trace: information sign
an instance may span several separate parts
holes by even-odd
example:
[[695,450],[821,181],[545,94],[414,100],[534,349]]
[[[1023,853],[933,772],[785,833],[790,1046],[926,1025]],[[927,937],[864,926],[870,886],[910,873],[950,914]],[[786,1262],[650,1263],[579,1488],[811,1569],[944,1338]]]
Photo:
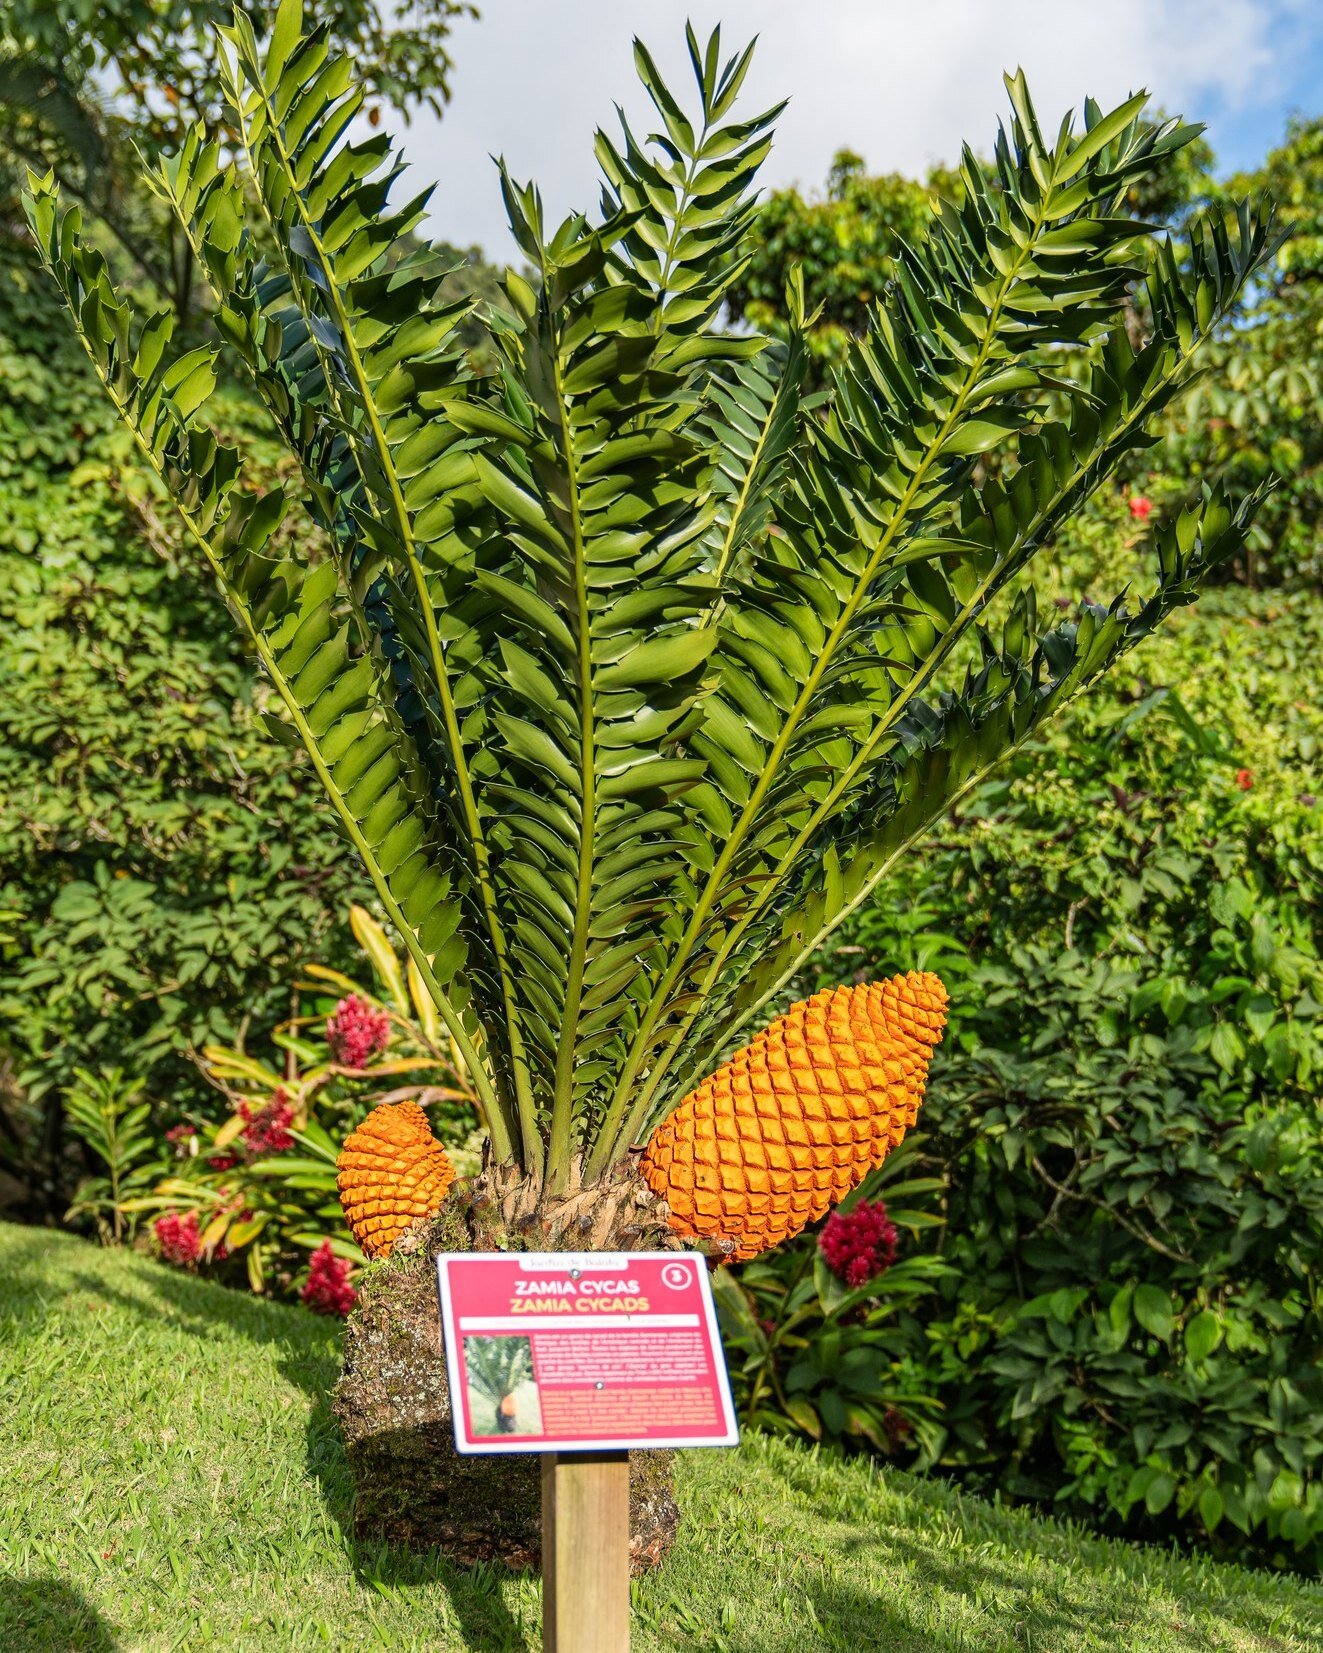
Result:
[[438,1257],[439,1288],[457,1449],[462,1453],[557,1452],[737,1444],[738,1432],[705,1262],[697,1256],[663,1252],[640,1253],[448,1254]]

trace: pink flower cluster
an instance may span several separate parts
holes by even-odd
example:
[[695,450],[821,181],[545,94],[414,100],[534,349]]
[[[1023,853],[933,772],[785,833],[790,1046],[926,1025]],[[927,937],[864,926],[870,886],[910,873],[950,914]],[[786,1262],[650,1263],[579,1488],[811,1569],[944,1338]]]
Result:
[[198,1134],[195,1126],[182,1122],[166,1131],[165,1139],[174,1146],[176,1157],[183,1158],[188,1156],[191,1150],[190,1146]]
[[818,1243],[820,1252],[831,1271],[849,1287],[858,1288],[885,1272],[895,1260],[897,1251],[897,1232],[887,1214],[885,1202],[860,1200],[849,1212],[833,1211],[822,1229]]
[[1153,510],[1152,500],[1143,495],[1131,496],[1129,503],[1129,509],[1132,519],[1139,521],[1147,521]]
[[190,1211],[182,1215],[176,1212],[168,1212],[155,1221],[154,1230],[164,1260],[178,1266],[190,1266],[198,1260],[201,1250],[197,1211]]
[[246,1123],[241,1135],[247,1153],[252,1158],[284,1152],[295,1146],[295,1139],[290,1133],[294,1110],[283,1088],[277,1088],[268,1102],[258,1110],[254,1110],[249,1102],[241,1102],[239,1111]]
[[375,1010],[355,993],[340,1000],[327,1022],[326,1033],[334,1060],[343,1066],[361,1070],[372,1057],[386,1048],[390,1037],[390,1020],[387,1012]]
[[302,1301],[315,1312],[343,1316],[348,1314],[356,1299],[356,1293],[349,1281],[351,1266],[347,1260],[336,1255],[329,1240],[324,1240],[313,1253],[310,1262],[308,1279],[301,1291]]

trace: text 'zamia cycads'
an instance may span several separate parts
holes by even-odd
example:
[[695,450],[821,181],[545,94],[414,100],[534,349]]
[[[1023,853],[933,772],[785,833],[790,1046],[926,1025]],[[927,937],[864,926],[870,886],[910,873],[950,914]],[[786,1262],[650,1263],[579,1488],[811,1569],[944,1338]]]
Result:
[[[405,191],[390,137],[354,123],[364,98],[352,65],[286,0],[264,45],[243,13],[223,32],[228,118],[217,136],[200,129],[154,175],[215,295],[215,324],[298,461],[301,486],[258,494],[206,423],[219,352],[172,353],[170,316],[135,313],[49,177],[31,180],[30,222],[100,375],[276,690],[278,737],[301,745],[473,1077],[491,1138],[490,1174],[521,1211],[583,1210],[595,1189],[635,1219],[649,1198],[684,1236],[742,1255],[812,1219],[884,1154],[912,1117],[946,1002],[939,982],[919,975],[795,1009],[720,1067],[836,925],[946,809],[1239,550],[1256,503],[1207,492],[1137,550],[1139,598],[1039,615],[1031,565],[1187,380],[1198,352],[1269,251],[1267,225],[1246,206],[1197,221],[1178,247],[1124,212],[1131,188],[1196,130],[1145,121],[1143,95],[1045,136],[1019,74],[990,165],[966,152],[958,179],[825,392],[807,393],[803,298],[785,340],[722,330],[723,297],[737,277],[776,114],[734,112],[751,57],[688,37],[695,93],[674,97],[641,44],[635,58],[660,130],[597,135],[601,207],[548,226],[538,191],[499,173],[513,234],[530,268],[506,277],[504,309],[443,300],[444,269],[420,235],[430,194]],[[385,1236],[449,1186],[423,1139],[426,1178],[367,1187],[357,1163],[354,1199]],[[458,338],[471,318],[487,329],[500,371],[476,375]]]

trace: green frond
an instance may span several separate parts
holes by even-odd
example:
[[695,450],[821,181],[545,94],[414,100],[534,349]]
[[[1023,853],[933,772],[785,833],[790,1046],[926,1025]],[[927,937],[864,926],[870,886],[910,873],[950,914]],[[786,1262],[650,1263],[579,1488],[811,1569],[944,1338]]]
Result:
[[1176,608],[1194,601],[1207,577],[1243,551],[1254,515],[1268,490],[1263,489],[1232,507],[1221,493],[1206,489],[1203,500],[1160,529],[1154,546],[1160,582],[1152,595],[1134,610],[1120,596],[1109,605],[1081,604],[1078,616],[1042,633],[1037,629],[1032,586],[1019,593],[994,642],[991,627],[978,626],[979,665],[970,668],[959,691],[942,695],[933,706],[919,701],[901,726],[895,744],[847,809],[823,827],[798,864],[796,886],[785,884],[743,940],[726,992],[707,995],[678,1059],[670,1089],[652,1103],[659,1117],[703,1075],[712,1049],[725,1049],[804,966],[837,925],[872,893],[893,865],[964,795],[980,783],[1060,709],[1154,630]]
[[[1113,215],[1126,181],[1147,165],[1162,134],[1139,126],[1134,101],[1079,141],[1065,129],[1051,154],[1044,149],[1022,84],[1011,83],[1016,118],[997,146],[1001,189],[994,193],[967,156],[963,209],[942,208],[927,243],[905,256],[894,290],[840,376],[827,418],[807,428],[777,527],[725,603],[720,677],[694,744],[707,762],[710,821],[723,846],[647,1008],[618,1083],[610,1117],[622,1147],[659,1093],[670,1095],[670,1062],[706,1004],[738,979],[745,941],[813,841],[898,740],[900,723],[940,672],[971,623],[1144,432],[1188,371],[1189,354],[1229,308],[1268,246],[1265,228],[1245,214],[1234,246],[1220,225],[1197,237],[1189,266],[1178,270],[1169,248],[1157,249],[1147,276],[1157,319],[1153,340],[1135,357],[1119,324],[1083,385],[1060,380],[1063,354],[1088,344],[1147,266],[1144,227]],[[1007,488],[983,480],[977,461],[993,447],[1017,449],[1021,462]],[[1068,408],[1067,420],[1047,418],[1043,397],[1049,386]]]
[[243,625],[312,760],[345,834],[359,852],[435,997],[452,1034],[472,1056],[472,1030],[464,1026],[466,941],[451,878],[431,849],[408,750],[401,752],[389,722],[382,714],[382,683],[372,658],[352,654],[335,565],[301,563],[271,550],[287,509],[283,492],[245,492],[238,452],[219,443],[199,418],[216,386],[214,352],[200,348],[172,358],[173,315],[158,311],[135,329],[131,308],[113,289],[102,254],[83,245],[78,208],[61,211],[54,179],[31,179],[29,216],[34,236],[74,315],[96,371],[144,455],[166,486],[189,534]]
[[787,344],[769,343],[762,354],[714,373],[706,391],[707,409],[701,420],[706,441],[717,458],[711,484],[716,503],[715,517],[708,536],[709,557],[719,582],[731,571],[742,570],[742,553],[763,540],[786,484],[789,458],[801,436],[802,396],[809,358],[802,333],[795,331]]

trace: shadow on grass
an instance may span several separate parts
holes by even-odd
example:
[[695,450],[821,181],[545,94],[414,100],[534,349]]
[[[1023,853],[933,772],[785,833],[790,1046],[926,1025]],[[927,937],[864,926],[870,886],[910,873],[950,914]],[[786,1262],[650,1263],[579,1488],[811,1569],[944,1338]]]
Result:
[[[1314,1606],[1296,1595],[1288,1609],[1273,1595],[1274,1574],[1224,1567],[1211,1585],[1199,1562],[1041,1527],[1027,1513],[1023,1520],[1024,1562],[972,1534],[958,1543],[942,1532],[907,1533],[889,1522],[879,1532],[841,1515],[833,1500],[819,1513],[821,1540],[796,1556],[811,1575],[800,1587],[807,1612],[797,1626],[775,1633],[762,1626],[753,1635],[739,1626],[709,1640],[701,1633],[693,1646],[714,1653],[797,1653],[809,1648],[845,1653],[885,1647],[888,1653],[1011,1653],[1025,1647],[1045,1650],[1093,1645],[1130,1649],[1143,1632],[1169,1635],[1172,1649],[1252,1646],[1261,1653],[1285,1653],[1304,1646],[1323,1648],[1323,1593]],[[679,1621],[670,1630],[699,1630],[686,1622],[683,1604],[671,1600],[653,1611],[658,1627],[666,1627],[667,1611]],[[848,1557],[859,1571],[854,1580],[831,1580],[832,1563]],[[1038,1557],[1055,1563],[1050,1571],[1032,1567]],[[900,1574],[895,1586],[870,1581]],[[927,1488],[906,1496],[917,1507]],[[829,1577],[813,1580],[818,1564]],[[1015,1539],[1014,1519],[1005,1537]]]
[[120,1643],[110,1627],[78,1591],[54,1576],[26,1578],[0,1574],[0,1647],[7,1653],[120,1653]]
[[[358,1583],[387,1596],[429,1586],[441,1587],[468,1645],[495,1653],[530,1653],[533,1645],[506,1605],[500,1588],[504,1568],[483,1566],[462,1569],[437,1552],[420,1552],[359,1538],[354,1529],[354,1490],[338,1426],[330,1410],[330,1396],[340,1372],[340,1340],[338,1324],[325,1322],[292,1305],[271,1304],[228,1287],[149,1265],[137,1277],[159,1304],[111,1286],[104,1278],[75,1272],[72,1280],[92,1297],[112,1301],[127,1314],[144,1321],[167,1319],[177,1329],[213,1342],[218,1327],[276,1353],[279,1374],[306,1394],[310,1403],[306,1432],[306,1464],[341,1535]],[[0,1639],[0,1653],[12,1653],[9,1644]]]
[[84,1242],[74,1242],[59,1230],[5,1224],[3,1278],[0,1282],[0,1319],[10,1322],[9,1336],[20,1338],[28,1326],[44,1324],[62,1288],[48,1278],[53,1267],[58,1267],[71,1246]]
[[[1280,1653],[1305,1638],[1323,1649],[1323,1596],[1293,1595],[1289,1627],[1296,1643],[1282,1638],[1283,1604],[1274,1594],[1274,1583],[1288,1575],[1296,1585],[1311,1583],[1311,1574],[1284,1574],[1223,1560],[1216,1575],[1209,1572],[1210,1557],[1128,1539],[1110,1539],[1072,1522],[1050,1523],[1028,1507],[1002,1512],[1003,1529],[996,1547],[981,1541],[974,1522],[950,1513],[949,1504],[943,1512],[963,1536],[958,1546],[889,1527],[881,1541],[865,1533],[834,1542],[836,1552],[863,1554],[880,1547],[918,1584],[917,1601],[936,1592],[994,1604],[1007,1647],[1028,1636],[1034,1646],[1070,1636],[1082,1641],[1107,1610],[1120,1645],[1128,1645],[1135,1625],[1166,1623],[1172,1634],[1181,1633],[1193,1611],[1210,1619],[1199,1636],[1239,1632],[1265,1653]],[[897,1647],[947,1648],[947,1640],[925,1640],[913,1615],[892,1599],[883,1605],[897,1625],[907,1627],[913,1643],[898,1639]],[[941,1510],[946,1499],[940,1483],[909,1485],[905,1495],[911,1508],[923,1500]],[[1022,1542],[1024,1556],[1054,1563],[1054,1574],[1038,1574],[1000,1551]],[[857,1605],[840,1592],[825,1592],[814,1602],[824,1614]],[[959,1635],[948,1645],[963,1648]]]

